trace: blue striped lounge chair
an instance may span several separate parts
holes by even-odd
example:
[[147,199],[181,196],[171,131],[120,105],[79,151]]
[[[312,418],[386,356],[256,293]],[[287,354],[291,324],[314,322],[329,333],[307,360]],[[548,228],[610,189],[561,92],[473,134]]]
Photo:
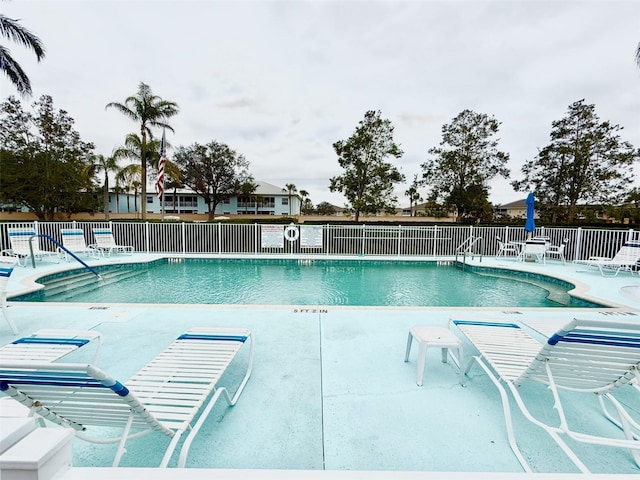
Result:
[[0,348],[0,366],[6,363],[19,362],[48,363],[56,361],[93,341],[96,347],[91,362],[96,365],[102,346],[102,336],[100,332],[89,330],[49,329],[40,329],[32,334],[15,340],[5,345]]
[[37,259],[41,260],[46,257],[50,260],[59,263],[59,255],[55,252],[40,249],[39,240],[36,231],[32,228],[8,228],[7,230],[11,249],[3,251],[3,254],[16,257],[18,260],[18,264],[26,266],[29,258]]
[[[508,391],[514,398],[522,414],[535,425],[545,430],[581,472],[589,473],[588,469],[564,439],[574,442],[628,449],[635,463],[640,467],[640,425],[614,396],[614,392],[622,388],[632,388],[639,378],[640,354],[640,323],[574,319],[556,332],[544,344],[535,339],[517,324],[490,320],[452,319],[449,326],[456,327],[477,350],[466,369],[467,373],[474,364],[478,364],[488,375],[500,392],[510,446],[526,472],[531,471],[516,441],[512,422]],[[605,416],[618,427],[604,433],[602,429],[586,432],[584,428],[574,429],[569,424],[567,411],[586,403],[562,402],[562,391],[589,393],[585,401],[596,396]],[[549,411],[557,410],[557,422],[546,422],[533,415],[527,405],[527,399],[520,395],[518,387],[531,382],[542,385],[552,393],[541,391],[537,397],[537,402],[549,395]],[[616,411],[612,413],[607,410],[607,404]],[[581,413],[588,416],[590,410]]]
[[[190,445],[221,395],[231,407],[235,405],[250,376],[253,358],[253,337],[248,329],[200,327],[188,330],[124,384],[94,365],[61,362],[39,364],[19,362],[3,362],[0,368],[0,391],[16,400],[47,420],[74,430],[77,437],[87,441],[99,443],[118,443],[112,466],[118,466],[126,448],[128,440],[152,433],[169,437],[169,444],[160,463],[161,467],[167,467],[183,434],[187,434],[180,450],[178,466],[185,467]],[[246,372],[232,396],[226,387],[218,385],[221,377],[243,346],[248,343],[250,348],[246,358]],[[115,427],[119,433],[111,438],[91,436],[91,427]]]
[[4,256],[0,256],[0,298],[2,313],[13,334],[18,334],[18,330],[15,324],[8,314],[7,299],[7,285],[14,268],[18,261],[18,257]]
[[73,254],[80,254],[96,258],[100,258],[101,251],[86,243],[84,233],[82,229],[62,229],[60,230],[62,241],[62,245],[65,249],[60,249],[60,253],[68,262],[70,258],[69,252]]
[[104,228],[93,228],[92,230],[96,243],[91,245],[91,247],[101,251],[104,255],[109,256],[113,253],[119,253],[132,254],[134,250],[134,246],[121,245],[117,244],[111,229],[102,227]]

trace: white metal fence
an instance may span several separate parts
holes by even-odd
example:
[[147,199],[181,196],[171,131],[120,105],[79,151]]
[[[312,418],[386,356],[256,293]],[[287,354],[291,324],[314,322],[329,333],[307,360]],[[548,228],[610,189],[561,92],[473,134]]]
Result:
[[[84,231],[87,244],[94,243],[92,228],[110,227],[118,244],[134,246],[136,252],[178,254],[248,254],[265,255],[282,253],[339,255],[420,256],[432,257],[455,256],[459,247],[473,238],[473,253],[495,256],[498,248],[497,235],[504,241],[524,241],[528,235],[522,227],[494,226],[484,227],[451,225],[433,226],[332,225],[328,224],[315,227],[321,229],[321,242],[312,248],[305,247],[298,235],[285,236],[282,246],[263,247],[263,224],[188,223],[66,222],[0,222],[0,250],[10,249],[7,228],[33,228],[39,234],[48,235],[61,244],[60,230],[64,228],[80,228]],[[568,238],[565,254],[567,260],[580,260],[592,256],[613,257],[626,240],[640,239],[640,231],[628,229],[543,228],[537,229],[534,235],[547,236],[553,245],[558,245]],[[45,250],[55,250],[57,245],[45,238],[40,238],[40,247]],[[295,228],[307,228],[304,224]],[[274,228],[273,224],[268,224],[270,229]],[[281,225],[283,232],[287,225]]]

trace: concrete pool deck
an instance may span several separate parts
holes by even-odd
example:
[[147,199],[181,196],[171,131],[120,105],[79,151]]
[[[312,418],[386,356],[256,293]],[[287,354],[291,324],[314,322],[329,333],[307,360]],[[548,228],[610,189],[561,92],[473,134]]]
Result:
[[[193,476],[184,472],[156,476],[158,470],[144,471],[151,478],[201,478],[194,473],[213,469],[217,478],[294,478],[296,471],[332,472],[331,478],[425,478],[437,471],[451,478],[495,478],[499,472],[510,478],[523,471],[508,445],[499,394],[482,369],[475,367],[468,376],[466,389],[459,385],[457,367],[439,362],[440,351],[429,349],[423,387],[415,384],[417,348],[413,348],[409,363],[403,363],[408,329],[415,324],[446,326],[450,317],[489,316],[520,322],[529,319],[561,323],[576,317],[640,320],[640,277],[623,271],[617,277],[603,278],[598,271],[576,272],[573,265],[550,261],[545,265],[488,257],[469,261],[476,266],[507,268],[550,275],[576,284],[576,292],[581,298],[613,305],[607,308],[510,308],[271,306],[84,304],[27,303],[10,301],[9,313],[21,332],[13,336],[4,322],[0,325],[0,345],[41,328],[93,329],[104,334],[104,344],[99,364],[104,370],[125,381],[181,333],[196,325],[236,326],[250,328],[257,339],[253,375],[237,405],[230,409],[219,403],[193,444],[187,465],[195,468]],[[578,471],[546,434],[515,413],[516,431],[528,462],[536,472],[552,474],[573,473]],[[90,444],[75,439],[73,466],[63,478],[107,478],[115,472],[107,468],[116,447]],[[627,451],[580,445],[575,450],[594,474],[638,474],[638,470]],[[158,436],[147,436],[131,443],[121,463],[122,467],[151,467],[158,463],[166,441]],[[35,277],[64,268],[77,268],[77,264],[62,262],[58,265],[44,261],[28,267],[16,267],[8,285],[9,295],[26,291]],[[600,413],[596,401],[585,403],[583,413],[576,421],[588,421],[596,429],[615,429]],[[91,265],[156,259],[158,255],[115,256],[87,263]],[[620,394],[634,412],[640,412],[635,390],[629,389]],[[233,385],[242,373],[242,356],[224,379]],[[140,468],[118,470],[119,478],[142,478]],[[464,345],[469,355],[472,347]]]

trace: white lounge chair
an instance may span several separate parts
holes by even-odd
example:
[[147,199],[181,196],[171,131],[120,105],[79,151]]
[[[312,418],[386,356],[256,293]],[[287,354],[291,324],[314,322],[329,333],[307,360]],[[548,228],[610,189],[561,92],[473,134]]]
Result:
[[39,259],[41,260],[45,257],[52,261],[59,262],[59,257],[57,252],[47,251],[40,248],[39,242],[36,231],[31,228],[8,228],[7,230],[11,249],[3,251],[4,254],[18,258],[18,264],[26,266],[29,258]]
[[498,243],[498,251],[496,257],[506,256],[509,254],[513,254],[515,258],[520,254],[520,250],[517,245],[505,242],[503,242],[499,236],[495,236]]
[[93,228],[92,231],[95,237],[96,243],[90,246],[100,251],[108,257],[112,253],[116,252],[128,254],[132,254],[134,250],[133,246],[121,245],[117,244],[110,228]]
[[[183,433],[188,432],[180,451],[178,466],[185,467],[190,445],[219,397],[223,395],[229,406],[235,405],[251,374],[253,355],[253,341],[251,332],[246,329],[202,327],[193,329],[182,335],[124,384],[116,380],[100,369],[92,365],[71,363],[48,363],[39,364],[19,362],[3,363],[0,367],[0,391],[28,407],[35,413],[54,423],[74,429],[78,438],[98,443],[118,443],[113,465],[117,467],[125,450],[127,440],[154,432],[167,436],[171,439],[160,465],[166,468]],[[248,340],[250,344],[246,373],[232,398],[226,387],[217,387],[220,378],[241,348]],[[120,427],[121,433],[113,438],[91,437],[86,431],[92,426]]]
[[62,241],[62,245],[67,250],[60,249],[60,254],[64,256],[65,260],[69,261],[70,260],[68,252],[75,254],[80,254],[96,258],[100,258],[101,251],[90,245],[86,244],[83,229],[62,229],[60,230]]
[[7,299],[7,284],[15,266],[18,262],[18,257],[0,256],[0,300],[2,313],[11,330],[14,334],[18,334],[18,330],[15,324],[8,314]]
[[[627,241],[620,249],[613,258],[601,257],[590,257],[588,260],[576,262],[576,271],[587,271],[593,268],[597,268],[600,272],[602,276],[616,276],[621,271],[630,271],[633,275],[634,269],[638,268],[640,261],[640,242],[635,242]],[[584,265],[585,269],[579,269],[577,265]]]
[[[640,466],[640,426],[613,396],[613,391],[638,380],[640,361],[640,324],[599,320],[584,320],[574,319],[554,334],[543,345],[516,324],[484,320],[464,320],[452,319],[449,324],[456,326],[479,352],[470,362],[466,369],[467,373],[474,362],[481,366],[499,390],[506,422],[509,444],[526,472],[531,471],[516,442],[513,428],[508,394],[505,387],[510,391],[524,416],[534,424],[544,429],[553,439],[580,471],[588,473],[588,469],[560,436],[564,436],[576,442],[629,449],[636,464]],[[623,430],[619,436],[573,430],[568,423],[566,410],[576,406],[575,402],[563,402],[560,394],[563,390],[587,393],[592,397],[597,396],[606,416]],[[556,425],[551,425],[533,416],[527,407],[527,401],[520,395],[518,386],[531,382],[542,384],[551,392],[549,411],[556,410],[558,419]],[[605,409],[604,400],[609,401],[617,411],[612,415]],[[541,391],[536,400],[546,393]]]
[[547,247],[545,253],[546,257],[555,257],[562,261],[563,265],[567,263],[564,255],[564,251],[568,242],[568,238],[565,238],[560,245],[552,245]]
[[47,329],[41,329],[28,336],[17,339],[10,343],[0,347],[0,365],[13,362],[31,362],[36,363],[53,362],[94,341],[96,342],[95,352],[92,358],[92,363],[96,364],[101,350],[102,342],[102,336],[100,332],[89,330]]

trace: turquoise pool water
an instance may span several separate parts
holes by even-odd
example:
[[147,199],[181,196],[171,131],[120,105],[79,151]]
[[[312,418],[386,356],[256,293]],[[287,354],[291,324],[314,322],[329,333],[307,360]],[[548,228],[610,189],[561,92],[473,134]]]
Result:
[[36,301],[102,303],[236,304],[249,305],[327,305],[358,306],[547,307],[569,306],[570,301],[567,291],[571,286],[533,278],[488,274],[462,270],[452,265],[439,265],[435,262],[367,261],[293,260],[172,259],[166,259],[148,263],[99,267],[101,280],[82,270],[43,277],[39,282],[46,286],[42,291],[11,299],[15,301]]

